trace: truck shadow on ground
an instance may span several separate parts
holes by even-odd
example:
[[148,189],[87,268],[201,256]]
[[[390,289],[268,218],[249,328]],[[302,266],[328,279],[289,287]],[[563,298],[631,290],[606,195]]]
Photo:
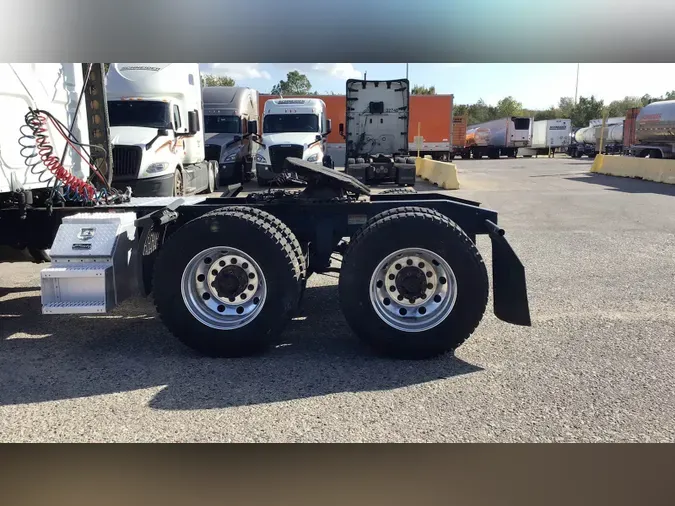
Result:
[[565,178],[571,181],[575,181],[604,186],[608,190],[629,193],[646,193],[675,196],[675,185],[655,182],[640,179],[606,175],[588,172],[584,175]]
[[345,323],[337,305],[337,286],[325,286],[307,289],[300,321],[292,321],[283,336],[283,343],[262,356],[231,360],[206,358],[196,355],[179,343],[162,326],[149,301],[135,301],[122,307],[112,316],[41,316],[39,296],[17,297],[0,302],[0,406],[71,399],[157,387],[165,387],[150,400],[149,407],[160,410],[187,410],[263,404],[347,392],[389,390],[472,373],[482,369],[450,355],[428,361],[398,361],[379,358],[360,345]]

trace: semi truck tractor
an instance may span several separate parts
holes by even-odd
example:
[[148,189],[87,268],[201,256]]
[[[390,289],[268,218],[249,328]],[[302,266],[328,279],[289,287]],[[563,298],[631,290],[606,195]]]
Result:
[[530,147],[524,148],[520,148],[517,153],[525,157],[530,157],[536,155],[552,153],[553,154],[557,151],[566,151],[570,142],[571,126],[571,119],[552,119],[535,121],[534,120],[532,132],[532,142]]
[[410,87],[407,79],[383,81],[349,79],[346,85],[346,123],[340,126],[340,131],[346,142],[345,173],[366,184],[395,183],[399,186],[414,186],[416,178],[415,159],[409,156],[409,145]]
[[247,130],[249,121],[258,122],[258,91],[247,87],[205,87],[202,91],[204,107],[205,135],[205,148],[206,158],[210,160],[218,160],[218,182],[222,186],[234,183],[251,181],[252,177],[253,159],[258,150],[259,145],[251,140]]
[[106,86],[114,171],[113,186],[119,189],[130,187],[134,195],[141,197],[188,195],[215,191],[218,159],[207,160],[205,154],[204,129],[201,82],[199,64],[195,63],[112,63],[109,68]]
[[660,158],[675,158],[675,100],[652,102],[640,110],[635,120],[635,145],[630,147],[630,155],[639,157]]
[[[358,179],[309,160],[314,150],[270,166],[273,171],[293,170],[307,185],[301,190],[270,189],[240,196],[242,184],[230,185],[220,196],[140,197],[116,189],[108,183],[105,164],[112,147],[103,84],[103,64],[20,64],[0,67],[0,112],[3,118],[1,135],[0,240],[4,245],[50,251],[40,275],[42,323],[49,326],[49,315],[101,315],[117,311],[118,304],[131,297],[152,296],[159,319],[179,341],[206,357],[240,357],[259,353],[280,342],[284,328],[299,309],[309,277],[314,273],[339,273],[339,303],[348,324],[358,338],[382,356],[422,360],[453,351],[465,342],[479,325],[491,299],[494,314],[505,323],[531,326],[524,267],[498,224],[498,213],[472,201],[429,191],[423,195],[394,189],[376,195]],[[271,123],[290,121],[295,135],[299,124],[318,134],[316,121],[303,118],[280,119],[271,111]],[[478,235],[489,236],[492,248],[490,272],[478,249]],[[343,255],[338,268],[331,259],[337,254]],[[196,112],[190,121],[192,132],[195,128]],[[296,104],[275,104],[290,108]]]
[[253,165],[258,184],[263,187],[274,182],[281,184],[286,177],[297,179],[297,174],[293,171],[285,171],[286,159],[292,157],[323,165],[332,169],[334,165],[332,158],[326,154],[326,140],[332,129],[332,121],[327,116],[325,103],[322,99],[308,98],[296,98],[288,99],[280,98],[265,101],[262,123],[262,135],[257,137],[257,121],[248,121],[248,132],[258,144],[257,152],[253,158]]
[[518,117],[514,116],[468,126],[466,134],[466,145],[462,153],[464,158],[480,159],[486,156],[492,159],[496,159],[502,156],[517,157],[518,149],[531,147],[533,119],[528,117]]

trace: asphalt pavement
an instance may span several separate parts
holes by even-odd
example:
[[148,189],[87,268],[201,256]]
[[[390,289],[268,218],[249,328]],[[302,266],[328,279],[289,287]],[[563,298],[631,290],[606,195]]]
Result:
[[[489,312],[472,337],[453,355],[419,363],[376,358],[358,343],[340,314],[335,276],[317,274],[310,279],[301,315],[288,325],[283,344],[260,357],[221,361],[197,356],[177,342],[160,324],[150,300],[133,299],[107,316],[41,316],[38,277],[42,266],[26,263],[0,263],[0,442],[182,441],[217,442],[573,442],[619,441],[652,442],[675,440],[675,202],[675,186],[589,174],[590,161],[541,158],[458,161],[462,189],[449,193],[479,201],[500,213],[500,224],[526,267],[533,326],[527,329],[502,323]],[[480,236],[477,246],[490,264],[489,239]],[[419,183],[418,191],[434,189],[428,184]]]

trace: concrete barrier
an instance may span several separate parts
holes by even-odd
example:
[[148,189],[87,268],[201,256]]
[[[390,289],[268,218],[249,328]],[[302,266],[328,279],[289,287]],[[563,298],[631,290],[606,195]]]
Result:
[[416,158],[416,172],[417,176],[439,186],[444,189],[449,190],[459,189],[460,185],[458,178],[456,165],[451,163],[436,161],[430,158]]
[[651,181],[669,184],[675,184],[675,160],[669,159],[663,159],[643,158],[612,155],[597,155],[591,168],[591,173],[596,173],[621,177],[638,178]]

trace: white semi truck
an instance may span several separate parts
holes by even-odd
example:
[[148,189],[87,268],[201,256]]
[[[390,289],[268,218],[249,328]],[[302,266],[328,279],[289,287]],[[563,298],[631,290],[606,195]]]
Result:
[[112,63],[108,71],[106,89],[107,93],[114,171],[113,186],[120,189],[131,188],[134,195],[139,197],[178,196],[215,191],[218,159],[206,161],[201,81],[199,63]]
[[218,87],[206,87],[202,90],[204,106],[206,151],[207,160],[219,160],[218,180],[220,185],[224,186],[229,184],[249,181],[252,177],[253,158],[259,149],[259,143],[251,141],[248,131],[248,124],[251,120],[257,123],[259,119],[258,106],[258,92],[252,88],[244,87]]
[[248,122],[249,134],[253,135],[259,146],[253,160],[254,171],[259,185],[263,186],[279,179],[279,174],[283,172],[285,161],[289,156],[319,164],[331,169],[335,167],[332,158],[326,154],[326,139],[332,129],[331,120],[327,117],[325,101],[318,99],[281,99],[268,99],[264,105],[262,135],[257,137],[257,122]]

